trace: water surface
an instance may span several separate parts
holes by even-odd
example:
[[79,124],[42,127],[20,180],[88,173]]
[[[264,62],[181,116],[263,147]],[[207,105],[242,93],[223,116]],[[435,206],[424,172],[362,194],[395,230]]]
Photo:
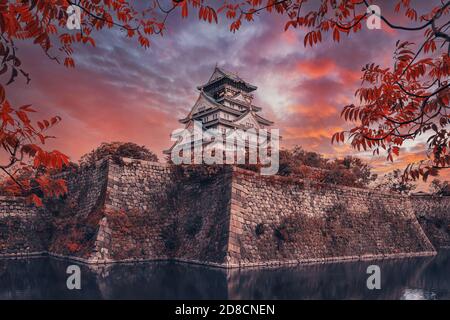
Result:
[[[226,270],[193,265],[166,262],[161,263],[117,264],[100,267],[96,267],[80,265],[82,274],[81,290],[68,290],[66,286],[66,269],[72,262],[47,257],[12,260],[0,260],[0,299],[184,299],[450,299],[450,250],[444,250],[434,257],[414,258],[366,262],[352,262],[307,266],[284,267],[275,269],[256,269]],[[381,269],[381,290],[368,290],[366,286],[367,275],[366,270],[370,264],[378,264]]]

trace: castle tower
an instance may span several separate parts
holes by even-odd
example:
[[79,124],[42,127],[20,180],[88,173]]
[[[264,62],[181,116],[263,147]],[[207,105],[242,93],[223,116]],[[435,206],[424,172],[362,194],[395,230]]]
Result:
[[[261,108],[256,106],[252,103],[253,99],[253,93],[257,87],[245,81],[235,74],[224,70],[216,66],[211,76],[206,84],[196,87],[200,92],[197,100],[189,113],[186,117],[179,120],[179,122],[185,125],[185,128],[191,130],[194,125],[194,121],[198,121],[202,123],[203,130],[216,129],[220,131],[225,135],[236,129],[246,130],[250,128],[261,129],[266,129],[273,124],[273,122],[259,115]],[[163,152],[169,155],[177,142],[169,149]]]

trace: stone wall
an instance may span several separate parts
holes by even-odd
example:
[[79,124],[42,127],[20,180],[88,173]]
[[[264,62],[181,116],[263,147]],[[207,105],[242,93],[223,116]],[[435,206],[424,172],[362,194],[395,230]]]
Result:
[[450,197],[448,196],[437,197],[433,196],[412,196],[411,199],[415,213],[420,224],[432,243],[437,248],[445,247],[450,248]]
[[263,177],[247,171],[236,169],[232,181],[231,226],[229,241],[229,248],[233,265],[248,266],[266,264],[309,262],[320,262],[349,259],[367,259],[421,255],[430,255],[436,252],[419,225],[413,211],[408,197],[379,193],[372,190],[368,190],[298,181],[283,177]]
[[48,251],[54,255],[69,256],[90,260],[95,253],[95,243],[100,227],[99,223],[103,216],[105,196],[106,195],[108,168],[108,160],[106,159],[91,165],[67,171],[59,177],[66,179],[68,190],[67,196],[61,199],[46,201],[45,204],[46,209],[53,217],[51,222],[52,238],[49,245]]
[[57,178],[61,178],[65,180],[68,188],[68,193],[61,201],[55,200],[46,202],[46,208],[55,216],[71,216],[75,215],[82,216],[87,216],[96,210],[103,206],[107,183],[107,178],[109,167],[108,162],[113,161],[108,159],[98,161],[94,164],[77,168],[69,169],[63,173],[58,175]]
[[226,253],[228,222],[231,186],[231,167],[211,167],[206,170],[184,167],[172,167],[164,164],[124,159],[124,164],[110,163],[107,193],[105,205],[107,213],[105,222],[108,226],[105,233],[101,238],[100,251],[108,252],[108,256],[98,256],[99,260],[106,259],[118,260],[129,259],[165,259],[172,258],[194,262],[223,263]]
[[107,159],[90,166],[79,168],[74,168],[57,176],[66,180],[68,191],[67,195],[59,199],[45,200],[43,209],[25,203],[24,199],[20,198],[2,197],[0,204],[0,237],[2,238],[0,248],[0,256],[29,254],[35,252],[49,252],[56,255],[76,257],[87,259],[92,255],[95,240],[98,230],[105,197],[108,167]]
[[437,247],[448,243],[448,234],[441,226],[436,230],[436,220],[448,225],[449,200],[414,199],[367,190],[311,183],[284,177],[264,177],[251,172],[229,166],[172,166],[153,162],[125,159],[105,159],[91,166],[64,173],[69,189],[68,195],[62,199],[45,202],[45,210],[27,206],[21,199],[3,199],[0,203],[0,255],[18,254],[45,251],[53,255],[68,257],[90,263],[104,263],[120,261],[161,260],[171,259],[224,267],[236,267],[298,263],[314,263],[339,260],[384,258],[435,254],[434,248],[420,226],[416,214]]
[[46,251],[50,239],[51,233],[49,229],[49,216],[44,210],[40,210],[33,206],[26,203],[24,198],[16,197],[0,196],[0,256],[35,255]]

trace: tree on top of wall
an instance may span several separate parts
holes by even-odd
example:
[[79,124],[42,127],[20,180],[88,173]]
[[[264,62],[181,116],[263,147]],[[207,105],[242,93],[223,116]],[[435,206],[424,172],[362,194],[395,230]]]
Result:
[[323,181],[324,182],[329,183],[340,184],[348,186],[359,187],[366,187],[376,179],[377,175],[373,173],[371,166],[359,158],[351,156],[347,156],[342,159],[336,159],[332,161],[327,162],[326,168],[329,170]]
[[291,149],[285,149],[280,151],[280,167],[278,173],[279,175],[296,177],[321,182],[348,186],[362,188],[366,187],[377,178],[376,174],[372,173],[372,168],[362,160],[356,157],[348,156],[342,159],[337,159],[331,160],[318,153],[305,150],[298,146],[296,146]]
[[433,179],[430,186],[431,192],[436,195],[443,196],[450,196],[450,185],[448,181],[442,181],[438,179]]
[[[19,75],[30,81],[30,76],[23,67],[17,53],[17,41],[28,40],[39,46],[49,58],[70,68],[75,66],[73,55],[76,48],[75,44],[95,46],[95,36],[101,29],[118,28],[127,37],[134,38],[141,47],[150,47],[150,36],[163,35],[169,15],[178,14],[184,18],[193,13],[201,20],[218,24],[219,16],[223,16],[230,21],[230,31],[235,32],[246,22],[251,22],[259,13],[280,14],[285,20],[285,30],[290,28],[305,29],[304,46],[311,47],[323,41],[327,33],[332,33],[332,41],[339,42],[342,36],[358,33],[371,14],[366,11],[371,4],[370,0],[206,0],[174,0],[163,3],[158,0],[152,0],[137,6],[123,0],[58,0],[46,1],[28,0],[14,1],[0,0],[0,74],[7,76],[6,85],[11,85]],[[360,103],[344,106],[342,117],[355,124],[351,130],[334,134],[331,142],[350,141],[352,147],[365,150],[371,149],[376,155],[383,149],[391,162],[400,152],[400,148],[406,141],[413,141],[425,134],[429,136],[426,147],[427,158],[406,168],[405,177],[426,178],[450,167],[450,133],[448,129],[449,118],[450,84],[448,80],[450,73],[450,40],[448,15],[450,11],[450,0],[440,1],[436,5],[430,4],[426,13],[420,15],[409,0],[398,0],[395,5],[394,12],[404,14],[411,24],[398,25],[383,14],[381,18],[387,27],[412,32],[423,32],[422,43],[414,44],[406,39],[398,41],[394,50],[393,67],[385,67],[369,63],[363,68],[363,85],[355,91]],[[4,86],[0,86],[0,102],[1,118],[0,135],[3,157],[8,159],[0,168],[8,178],[8,192],[15,194],[30,193],[30,199],[40,204],[30,180],[19,181],[16,175],[18,168],[25,167],[34,172],[44,172],[34,178],[39,187],[50,195],[64,193],[64,183],[49,183],[51,171],[61,169],[68,160],[66,156],[57,150],[45,151],[42,146],[49,137],[45,131],[61,119],[56,117],[32,124],[28,116],[33,109],[28,105],[15,107],[6,99]],[[77,22],[67,13],[70,6],[69,12],[80,12],[80,30],[73,32],[67,29],[67,23]]]
[[134,143],[128,142],[112,142],[110,143],[103,143],[98,147],[90,152],[82,156],[80,160],[80,165],[89,165],[94,163],[108,156],[117,157],[124,157],[134,159],[150,161],[157,162],[158,158],[154,153],[143,146],[140,146]]
[[296,172],[302,165],[315,168],[322,168],[326,165],[326,161],[321,154],[314,152],[308,151],[299,146],[294,146],[293,148],[280,150],[280,162],[279,175],[294,175]]
[[412,181],[410,181],[403,179],[403,175],[401,170],[397,169],[393,171],[386,174],[378,179],[375,183],[374,189],[379,190],[390,192],[395,192],[400,194],[407,195],[417,187]]

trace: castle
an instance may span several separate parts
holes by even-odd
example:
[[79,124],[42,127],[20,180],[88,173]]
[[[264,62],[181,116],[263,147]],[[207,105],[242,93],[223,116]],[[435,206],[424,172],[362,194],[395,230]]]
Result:
[[[179,120],[181,124],[185,125],[186,129],[193,130],[194,122],[197,121],[202,123],[203,130],[214,129],[226,134],[237,128],[242,129],[254,128],[257,129],[264,129],[269,126],[273,125],[273,121],[268,120],[259,115],[261,108],[252,104],[253,96],[251,92],[255,91],[258,87],[248,83],[235,74],[226,71],[216,66],[213,73],[207,83],[196,88],[200,91],[198,99],[187,116]],[[177,143],[175,143],[169,150],[165,150],[165,153],[169,153]]]
[[[30,206],[21,197],[0,197],[0,257],[20,257],[34,255],[50,255],[92,264],[135,261],[173,260],[227,268],[246,267],[353,260],[394,258],[433,255],[442,247],[450,247],[450,197],[403,196],[366,189],[351,188],[277,176],[265,176],[230,165],[177,165],[122,158],[105,158],[92,165],[79,168],[76,172],[66,171],[60,175],[67,181],[68,192],[65,197],[46,201],[43,207]],[[188,116],[180,121],[189,127],[194,120],[201,120],[204,126],[227,130],[239,127],[255,127],[262,129],[273,124],[256,113],[262,110],[253,105],[251,93],[256,87],[217,67],[209,81],[199,88],[200,96]]]
[[[255,159],[253,164],[257,163],[256,156],[256,150],[273,142],[279,138],[277,131],[274,137],[267,130],[274,123],[258,114],[262,109],[253,104],[253,92],[258,88],[234,74],[216,66],[212,74],[206,84],[196,87],[200,91],[199,96],[187,116],[178,121],[186,127],[183,131],[171,135],[175,142],[170,149],[164,151],[165,154],[170,154],[173,160],[174,156],[186,156],[187,160],[178,163],[190,163],[192,153],[203,154],[204,149],[208,150],[211,158],[216,154],[221,153],[232,152],[234,161],[234,149],[239,145],[243,151],[248,154],[242,158],[248,157],[251,152],[255,151]],[[193,156],[194,163],[202,163]],[[231,154],[228,153],[229,160],[231,163]],[[219,162],[212,160],[211,164]],[[220,164],[224,162],[219,159]]]

